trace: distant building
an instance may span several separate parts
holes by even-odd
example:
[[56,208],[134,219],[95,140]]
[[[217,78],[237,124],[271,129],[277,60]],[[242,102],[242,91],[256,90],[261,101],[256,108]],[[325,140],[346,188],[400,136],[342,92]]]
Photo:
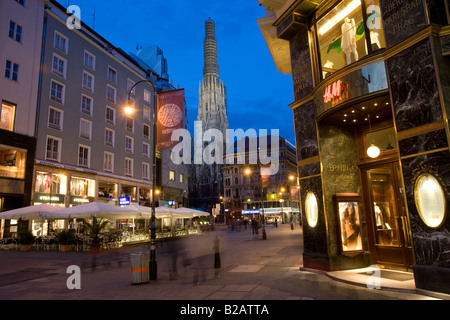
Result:
[[[201,123],[203,132],[209,129],[215,129],[220,130],[224,138],[224,144],[228,125],[226,95],[226,87],[220,79],[217,52],[217,44],[215,36],[215,25],[213,20],[209,19],[205,24],[204,57],[203,79],[200,84],[199,89],[199,104],[197,121]],[[223,196],[223,189],[222,170],[220,164],[207,164],[203,162],[203,164],[192,165],[190,175],[190,190],[189,194],[191,206],[198,207],[211,212],[212,208],[220,201],[220,196]]]
[[[158,196],[158,205],[163,206],[184,207],[188,206],[188,183],[189,169],[188,164],[175,165],[171,159],[172,150],[166,149],[164,150],[157,150],[156,157],[156,184],[157,188],[160,192]],[[158,93],[177,89],[169,82],[168,67],[167,59],[164,58],[163,50],[156,46],[153,47],[141,48],[137,50],[136,54],[130,54],[143,68],[149,70],[157,76],[155,83]],[[185,102],[184,117],[184,122],[183,127],[187,130],[188,124],[187,107]]]
[[[229,161],[224,161],[223,171],[224,179],[223,213],[227,222],[231,219],[240,219],[257,217],[262,213],[261,208],[264,208],[264,215],[268,221],[272,221],[276,218],[281,222],[289,222],[293,219],[298,219],[299,207],[297,181],[296,154],[295,146],[285,139],[279,136],[279,151],[278,161],[279,168],[278,172],[271,176],[267,186],[263,187],[261,183],[261,164],[250,164],[249,157],[257,152],[249,148],[251,139],[258,139],[255,145],[259,148],[259,138],[247,137],[245,140],[245,149],[239,149],[239,140],[235,143],[233,148],[228,152],[224,159],[231,155],[235,158],[233,164],[227,164]],[[261,138],[268,140],[268,148],[270,151],[270,136]]]
[[[1,68],[0,87],[0,211],[8,210],[30,205],[33,174],[33,163],[36,143],[35,136],[36,107],[38,98],[38,94],[40,63],[43,32],[44,10],[47,1],[36,0],[16,1],[0,1],[0,18],[1,24],[0,31],[0,64]],[[14,220],[10,228],[11,221],[0,220],[0,237],[9,237],[11,232],[17,232],[17,225]]]

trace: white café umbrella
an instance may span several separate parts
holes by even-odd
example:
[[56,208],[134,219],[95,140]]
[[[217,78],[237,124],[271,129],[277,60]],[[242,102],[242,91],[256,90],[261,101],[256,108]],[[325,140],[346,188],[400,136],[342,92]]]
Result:
[[206,216],[210,216],[210,213],[194,209],[182,207],[180,207],[175,210],[176,211],[181,214],[185,214],[187,215],[191,214],[193,216],[191,217]]
[[42,204],[38,205],[34,205],[6,211],[0,213],[0,219],[14,219],[19,220],[17,219],[30,220],[35,220],[43,218],[43,215],[47,213],[56,211],[61,209],[61,207],[51,205],[47,204]]
[[44,213],[42,216],[46,219],[58,220],[59,219],[86,218],[96,217],[97,218],[116,219],[139,218],[141,217],[141,213],[135,208],[130,206],[124,207],[120,207],[113,205],[105,203],[99,202],[92,202],[84,204],[51,212]]

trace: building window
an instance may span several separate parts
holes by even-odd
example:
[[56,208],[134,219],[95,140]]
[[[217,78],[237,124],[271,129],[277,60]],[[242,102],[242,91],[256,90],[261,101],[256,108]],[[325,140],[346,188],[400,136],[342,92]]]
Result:
[[108,85],[107,88],[107,100],[115,104],[116,102],[116,89]]
[[90,116],[92,116],[92,113],[93,99],[87,96],[83,95],[82,96],[82,101],[81,108],[81,112]]
[[125,175],[129,176],[133,176],[133,159],[129,158],[125,158]]
[[105,118],[107,122],[114,125],[115,123],[115,109],[108,106],[106,108],[106,113]]
[[25,172],[26,158],[27,154],[26,151],[20,151],[12,147],[4,145],[0,145],[0,176],[3,177],[13,178],[20,179],[25,179]]
[[133,153],[134,145],[134,139],[132,137],[126,136],[125,141],[125,151],[132,153]]
[[84,65],[92,70],[95,70],[95,56],[89,52],[87,51],[85,51],[84,54]]
[[85,89],[91,92],[95,91],[94,90],[94,76],[86,72],[83,72],[82,81],[82,85],[83,89]]
[[13,62],[9,60],[6,60],[5,73],[5,77],[11,80],[18,82],[19,66],[18,64]]
[[148,180],[150,176],[150,165],[147,163],[143,162],[142,165],[142,178]]
[[114,164],[114,154],[109,152],[105,152],[104,155],[104,171],[111,172],[113,172]]
[[23,28],[22,26],[18,24],[13,21],[10,21],[9,28],[9,37],[12,39],[16,40],[16,41],[21,43],[22,42]]
[[66,76],[66,60],[55,54],[53,56],[52,70],[53,74],[57,75],[63,78],[67,77]]
[[64,103],[64,100],[65,86],[57,82],[53,80],[52,79],[51,84],[50,99],[59,103],[62,104]]
[[84,119],[80,119],[80,137],[91,140],[92,124],[90,121]]
[[[323,77],[325,78],[336,71],[350,64],[359,60],[363,57],[372,52],[385,47],[384,33],[382,27],[379,0],[365,0],[366,13],[362,9],[360,0],[343,0],[337,5],[318,20],[316,27]],[[366,36],[366,29],[371,33]]]
[[150,92],[148,90],[144,89],[144,101],[150,103]]
[[150,108],[145,106],[143,108],[143,116],[144,120],[150,120]]
[[2,101],[2,103],[0,111],[0,129],[1,129],[9,131],[13,131],[14,129],[15,115],[16,106],[12,104]]
[[107,128],[105,128],[105,145],[112,147],[114,147],[115,135],[115,131]]
[[131,88],[133,88],[133,91],[132,89],[131,94],[133,94],[134,96],[135,92],[135,88],[137,87],[132,87],[136,84],[135,83],[133,80],[129,79],[127,81],[127,92],[130,92]]
[[183,183],[183,178],[184,180],[183,174],[180,174],[179,179],[180,183]]
[[82,167],[89,167],[89,161],[90,147],[82,145],[79,145],[79,152],[78,161],[78,165]]
[[144,157],[148,157],[149,159],[150,155],[150,145],[147,143],[143,143],[143,150],[142,148],[143,155]]
[[169,172],[169,180],[171,181],[175,181],[175,172],[171,170]]
[[52,137],[51,136],[47,136],[46,156],[46,160],[60,161],[60,151],[62,142],[60,138]]
[[49,110],[48,127],[54,129],[62,131],[63,117],[63,111],[53,107],[50,107]]
[[129,117],[126,117],[126,130],[130,132],[134,132],[134,119]]
[[143,132],[144,138],[149,139],[150,137],[150,126],[144,124],[143,127]]
[[112,82],[117,83],[117,71],[111,67],[108,67],[107,75],[107,79]]
[[57,31],[55,31],[54,40],[54,47],[67,54],[68,50],[68,39]]

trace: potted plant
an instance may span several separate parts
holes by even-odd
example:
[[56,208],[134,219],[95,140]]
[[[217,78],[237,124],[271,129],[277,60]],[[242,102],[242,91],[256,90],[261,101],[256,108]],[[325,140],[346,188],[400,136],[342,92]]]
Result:
[[31,245],[35,243],[35,238],[31,231],[25,230],[27,231],[22,231],[18,233],[18,243],[20,246],[20,251],[28,251],[31,249]]
[[71,250],[71,247],[75,240],[75,234],[73,230],[61,230],[57,235],[57,240],[59,244],[59,250],[63,252],[67,252]]
[[106,227],[109,223],[109,221],[105,219],[97,219],[96,217],[92,217],[92,222],[89,222],[84,219],[82,221],[88,232],[88,234],[92,239],[90,251],[93,253],[97,253],[100,251],[101,245],[101,240],[100,235],[101,233]]

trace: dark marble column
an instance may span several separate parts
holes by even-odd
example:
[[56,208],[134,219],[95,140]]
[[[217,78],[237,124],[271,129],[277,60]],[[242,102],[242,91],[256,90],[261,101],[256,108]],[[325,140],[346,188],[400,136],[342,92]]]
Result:
[[[414,185],[419,173],[432,169],[434,174],[441,180],[447,193],[447,201],[449,200],[450,180],[450,154],[448,148],[449,144],[445,119],[445,109],[441,102],[448,100],[443,94],[441,85],[435,65],[436,59],[432,47],[437,45],[437,41],[430,37],[419,42],[388,60],[387,66],[390,82],[395,124],[396,124],[408,212],[413,242],[415,263],[414,268],[416,287],[424,289],[450,293],[450,221],[448,217],[441,227],[433,229],[428,227],[421,219],[415,204]],[[448,67],[446,62],[442,61],[440,65]]]

